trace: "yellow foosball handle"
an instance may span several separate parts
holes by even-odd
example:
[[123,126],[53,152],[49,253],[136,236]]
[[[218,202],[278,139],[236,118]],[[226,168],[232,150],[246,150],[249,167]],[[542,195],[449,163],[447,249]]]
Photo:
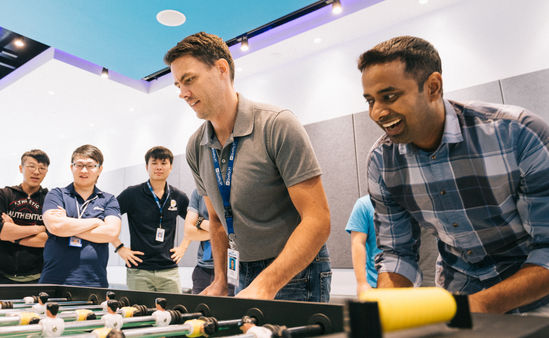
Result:
[[129,307],[129,306],[127,307],[122,307],[120,310],[124,318],[126,318],[133,317],[135,312],[138,310],[134,307]]
[[20,319],[19,324],[20,325],[29,325],[30,321],[34,319],[40,319],[40,317],[37,313],[31,312],[23,312],[19,314]]
[[203,327],[205,323],[205,321],[204,320],[196,319],[191,319],[193,320],[188,320],[184,323],[189,325],[192,327],[192,331],[185,336],[189,337],[199,337],[203,335]]
[[441,288],[431,287],[424,288],[403,288],[381,289],[370,289],[363,292],[359,295],[359,300],[377,302],[382,330],[386,332],[425,325],[449,321],[456,315],[457,307],[454,297],[447,291]]
[[75,309],[76,316],[76,320],[79,321],[83,321],[87,320],[88,315],[92,313],[92,311],[87,309],[77,309],[76,311]]

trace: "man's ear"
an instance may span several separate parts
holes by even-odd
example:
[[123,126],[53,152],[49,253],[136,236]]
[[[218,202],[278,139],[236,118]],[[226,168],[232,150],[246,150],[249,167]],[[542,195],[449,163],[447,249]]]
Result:
[[427,90],[427,95],[428,93],[429,97],[435,100],[442,98],[443,88],[442,75],[438,72],[433,72],[427,79],[425,82],[424,86],[424,90]]
[[215,62],[215,64],[216,68],[223,74],[227,74],[227,76],[230,72],[230,68],[228,62],[223,58],[219,59]]

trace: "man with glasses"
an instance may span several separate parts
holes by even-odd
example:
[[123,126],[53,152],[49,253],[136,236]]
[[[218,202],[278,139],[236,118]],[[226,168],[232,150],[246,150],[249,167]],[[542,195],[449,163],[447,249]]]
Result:
[[137,185],[128,187],[117,197],[122,214],[127,213],[130,233],[131,247],[127,247],[117,238],[112,243],[116,251],[126,263],[127,283],[129,289],[136,290],[177,293],[181,293],[181,284],[177,265],[183,256],[186,248],[182,246],[174,246],[177,216],[186,217],[189,200],[185,193],[167,183],[167,178],[171,172],[174,158],[172,152],[165,147],[157,146],[148,150],[145,155],[146,170],[149,176],[149,181]]
[[73,285],[95,287],[108,287],[106,267],[108,259],[108,243],[116,239],[119,235],[121,222],[119,205],[115,197],[98,189],[95,185],[103,168],[103,155],[97,147],[90,145],[83,145],[74,151],[71,158],[71,166],[74,182],[63,188],[56,188],[49,192],[45,199],[43,210],[44,223],[50,235],[44,250],[44,268],[40,279],[40,283]]
[[0,284],[29,283],[34,283],[38,282],[43,263],[43,248],[48,237],[42,219],[42,206],[48,190],[40,185],[46,175],[50,161],[46,153],[42,150],[34,149],[24,153],[21,157],[21,162],[19,169],[23,176],[23,181],[20,185],[8,187],[0,190],[0,213],[2,218],[0,222]]

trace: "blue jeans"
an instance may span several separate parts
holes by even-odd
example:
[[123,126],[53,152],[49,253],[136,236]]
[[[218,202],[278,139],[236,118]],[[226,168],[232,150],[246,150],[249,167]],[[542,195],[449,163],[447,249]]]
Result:
[[[325,244],[309,266],[299,273],[282,288],[277,294],[275,299],[298,301],[321,302],[328,302],[330,298],[331,280],[332,272],[331,272],[329,255]],[[274,259],[274,258],[264,260],[251,262],[240,262],[239,283],[238,290],[235,290],[236,293],[248,286]]]

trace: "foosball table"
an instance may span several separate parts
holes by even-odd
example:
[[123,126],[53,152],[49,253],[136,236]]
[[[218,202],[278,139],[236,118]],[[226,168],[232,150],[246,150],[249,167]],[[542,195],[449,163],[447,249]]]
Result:
[[274,301],[134,291],[52,285],[1,285],[0,290],[0,336],[23,337],[57,336],[86,338],[101,337],[162,337],[177,336],[198,337],[205,336],[250,338],[285,337],[319,337],[326,338],[361,337],[485,337],[489,336],[506,337],[549,337],[549,318],[532,316],[477,314],[470,315],[466,296],[436,295],[440,290],[413,290],[381,291],[371,294],[373,298],[359,301],[350,300],[342,304],[331,304],[285,301]]

